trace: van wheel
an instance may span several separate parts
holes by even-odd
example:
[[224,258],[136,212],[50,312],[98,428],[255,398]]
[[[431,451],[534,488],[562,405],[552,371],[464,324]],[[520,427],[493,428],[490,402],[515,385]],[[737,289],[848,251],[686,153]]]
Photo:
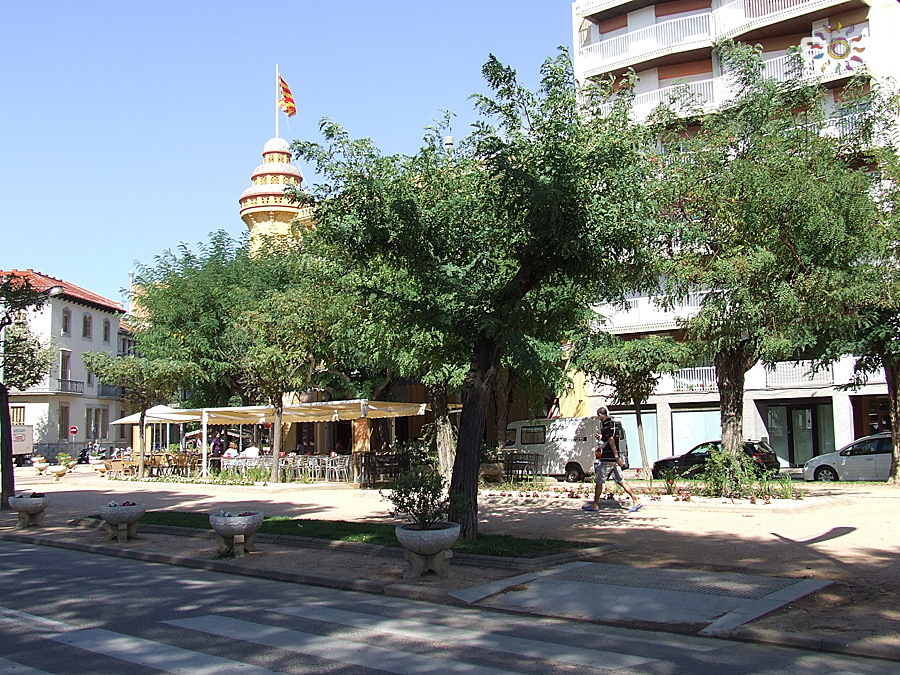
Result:
[[580,466],[576,464],[573,464],[566,467],[566,471],[565,478],[567,482],[574,483],[581,482],[584,478],[584,473]]

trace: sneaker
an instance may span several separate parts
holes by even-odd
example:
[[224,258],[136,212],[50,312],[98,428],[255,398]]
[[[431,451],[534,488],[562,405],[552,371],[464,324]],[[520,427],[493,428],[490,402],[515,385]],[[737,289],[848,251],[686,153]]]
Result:
[[629,512],[635,512],[642,508],[644,504],[640,503],[633,505],[629,510]]

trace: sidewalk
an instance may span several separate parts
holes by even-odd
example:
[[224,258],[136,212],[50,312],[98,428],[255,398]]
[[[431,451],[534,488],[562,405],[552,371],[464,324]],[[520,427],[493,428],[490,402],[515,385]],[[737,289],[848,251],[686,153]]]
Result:
[[[81,470],[59,482],[23,475],[18,490],[40,490],[52,498],[45,531],[14,532],[14,516],[8,512],[0,513],[0,539],[24,541],[192,567],[439,602],[472,604],[501,610],[752,640],[900,660],[900,642],[895,634],[861,636],[812,629],[791,617],[787,631],[782,623],[770,628],[757,618],[776,610],[790,614],[793,603],[818,602],[816,592],[831,585],[830,578],[806,578],[777,564],[761,565],[773,570],[764,574],[744,569],[712,569],[710,564],[657,567],[640,555],[644,537],[656,534],[661,562],[674,554],[663,542],[675,535],[673,517],[696,524],[698,514],[718,526],[757,517],[739,506],[650,504],[637,514],[630,514],[608,502],[600,515],[580,512],[580,501],[562,500],[547,505],[526,500],[481,498],[482,531],[522,534],[522,530],[595,543],[594,549],[542,559],[514,560],[455,555],[450,579],[440,579],[432,575],[409,581],[401,579],[405,566],[400,549],[298,539],[288,545],[284,537],[258,537],[259,553],[240,560],[214,560],[215,546],[210,532],[174,533],[167,528],[144,526],[141,540],[124,545],[100,543],[101,534],[68,524],[96,512],[102,502],[132,498],[159,509],[215,511],[221,508],[260,508],[268,514],[351,520],[375,518],[388,521],[387,506],[376,492],[344,487],[296,486],[241,487],[108,481]],[[826,494],[817,501],[785,502],[766,512],[772,531],[786,515],[808,515],[839,507],[848,500]],[[708,548],[718,540],[717,562],[727,562],[719,537],[706,526],[691,548]]]

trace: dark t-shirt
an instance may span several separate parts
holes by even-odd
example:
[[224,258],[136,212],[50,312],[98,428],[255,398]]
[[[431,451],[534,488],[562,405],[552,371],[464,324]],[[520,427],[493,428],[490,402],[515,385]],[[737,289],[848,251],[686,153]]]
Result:
[[616,439],[616,449],[618,441],[616,428],[613,419],[608,417],[606,420],[602,421],[600,433],[603,444],[600,456],[600,461],[607,461],[616,462],[616,456],[614,448],[610,440],[615,437]]

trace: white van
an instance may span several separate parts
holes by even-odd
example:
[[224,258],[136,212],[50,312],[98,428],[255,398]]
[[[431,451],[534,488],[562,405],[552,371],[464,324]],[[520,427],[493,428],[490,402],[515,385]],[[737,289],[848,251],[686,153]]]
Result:
[[[579,482],[586,476],[592,474],[595,458],[595,451],[599,444],[594,435],[600,433],[601,423],[599,417],[576,417],[527,420],[513,422],[508,425],[505,449],[525,453],[534,453],[542,456],[542,473],[553,476],[564,476],[568,482]],[[620,438],[620,455],[628,469],[628,455],[625,431],[620,422],[614,419]]]

